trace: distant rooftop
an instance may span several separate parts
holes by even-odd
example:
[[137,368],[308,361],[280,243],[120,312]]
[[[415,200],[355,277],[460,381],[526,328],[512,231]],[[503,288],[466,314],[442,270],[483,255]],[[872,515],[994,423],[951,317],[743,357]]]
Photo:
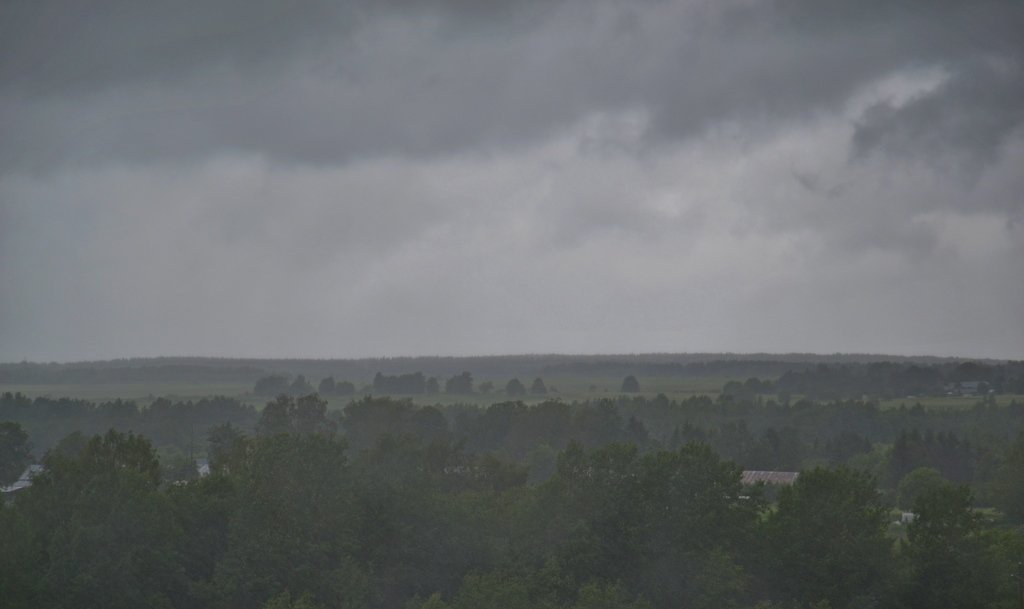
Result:
[[742,484],[752,485],[761,482],[772,485],[782,485],[786,486],[794,484],[799,476],[799,472],[746,470],[742,472]]
[[31,479],[37,474],[43,471],[43,466],[39,464],[29,465],[17,481],[8,486],[0,487],[0,493],[12,493],[31,486]]

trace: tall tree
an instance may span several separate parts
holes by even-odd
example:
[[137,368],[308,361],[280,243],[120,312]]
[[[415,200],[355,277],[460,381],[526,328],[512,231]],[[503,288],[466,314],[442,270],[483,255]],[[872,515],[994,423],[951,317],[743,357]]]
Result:
[[318,386],[318,393],[321,395],[334,395],[336,388],[335,379],[331,375],[321,380]]
[[208,447],[208,456],[211,469],[215,471],[229,471],[238,467],[243,461],[247,444],[244,434],[236,427],[228,423],[212,427],[207,435]]
[[884,590],[891,547],[886,535],[887,510],[882,503],[874,479],[863,473],[843,468],[832,470],[818,469],[802,472],[794,485],[781,490],[777,510],[768,517],[768,559],[772,568],[772,577],[783,595],[811,604],[826,601],[833,607],[845,607],[857,598],[868,599]]
[[904,510],[909,510],[913,508],[918,496],[948,483],[936,469],[927,467],[920,467],[907,474],[899,483],[897,490],[897,506]]
[[445,390],[448,394],[464,395],[473,393],[473,378],[470,372],[465,371],[460,374],[452,377],[446,381]]
[[17,480],[31,461],[30,445],[28,435],[18,422],[4,421],[0,423],[0,486],[6,486]]
[[333,434],[336,428],[336,424],[327,418],[327,401],[315,393],[297,398],[292,417],[292,428],[295,433],[312,434]]
[[506,383],[505,391],[508,396],[513,397],[518,397],[526,394],[526,388],[518,378],[513,378]]
[[908,546],[906,554],[911,564],[911,578],[904,592],[904,605],[910,609],[923,609],[941,606],[970,609],[994,606],[1000,585],[992,556],[979,534],[981,521],[971,508],[972,497],[968,487],[945,483],[926,490],[917,497],[912,507],[917,519],[908,528]]
[[993,493],[997,505],[1013,523],[1024,523],[1024,432],[1022,432],[1007,452],[1005,460],[999,471],[993,484]]
[[182,534],[176,524],[165,496],[158,491],[160,465],[149,442],[139,436],[112,431],[102,436],[93,437],[77,457],[52,455],[45,460],[46,471],[38,476],[19,506],[31,519],[33,528],[42,534],[47,559],[40,569],[43,594],[36,606],[58,607],[165,607],[185,605],[188,593],[178,547]]
[[282,394],[272,401],[267,403],[262,411],[256,426],[257,434],[261,436],[270,436],[292,432],[291,422],[294,415],[295,401],[292,397]]
[[289,393],[294,396],[302,396],[313,393],[313,386],[308,382],[304,376],[300,374],[293,381],[289,387]]
[[282,434],[257,440],[248,455],[243,470],[233,475],[240,486],[239,506],[230,521],[227,551],[217,566],[215,580],[218,602],[214,605],[232,608],[256,607],[284,591],[310,595],[319,601],[330,601],[331,605],[350,605],[361,570],[351,559],[360,518],[355,509],[355,494],[343,443],[321,435]]
[[253,391],[256,395],[273,396],[289,392],[289,388],[288,377],[281,375],[272,375],[259,378],[256,382]]

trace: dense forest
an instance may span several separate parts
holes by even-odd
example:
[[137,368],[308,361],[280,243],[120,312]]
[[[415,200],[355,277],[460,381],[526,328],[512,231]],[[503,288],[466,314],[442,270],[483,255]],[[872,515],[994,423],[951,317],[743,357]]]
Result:
[[[0,594],[6,607],[364,607],[371,608],[604,607],[1016,607],[1024,514],[1024,404],[998,405],[986,393],[969,409],[881,408],[871,400],[777,400],[759,393],[786,380],[733,382],[716,397],[670,398],[630,394],[604,400],[497,401],[490,406],[424,405],[388,397],[357,396],[342,410],[330,411],[304,377],[258,410],[232,399],[158,400],[145,409],[134,404],[0,395],[0,436],[7,484],[35,453],[44,469],[0,511]],[[743,486],[742,470],[800,471],[792,486]],[[196,465],[204,454],[211,473],[201,476]]]

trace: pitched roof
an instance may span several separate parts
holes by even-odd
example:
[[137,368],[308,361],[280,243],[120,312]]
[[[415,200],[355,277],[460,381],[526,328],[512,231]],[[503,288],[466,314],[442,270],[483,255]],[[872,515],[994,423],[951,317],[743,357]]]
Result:
[[9,493],[17,491],[32,485],[31,484],[31,479],[37,474],[43,471],[43,466],[39,464],[30,464],[16,482],[8,486],[0,487],[0,493]]
[[792,485],[798,478],[800,472],[772,471],[746,470],[742,472],[741,483],[751,485],[760,482],[767,484],[782,485]]

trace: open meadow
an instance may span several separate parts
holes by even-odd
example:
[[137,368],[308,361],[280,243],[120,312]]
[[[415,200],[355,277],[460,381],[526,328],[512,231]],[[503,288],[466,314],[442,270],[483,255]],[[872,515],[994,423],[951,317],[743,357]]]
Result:
[[[38,397],[82,399],[95,402],[119,400],[133,400],[141,408],[145,408],[158,398],[183,401],[220,396],[232,398],[260,408],[273,396],[254,395],[252,383],[168,381],[140,382],[128,382],[31,384],[27,383],[0,384],[0,392],[20,393],[30,398]],[[449,394],[445,393],[409,395],[393,394],[396,399],[409,399],[418,405],[439,404],[469,404],[485,407],[497,402],[516,399],[532,405],[552,398],[568,402],[612,398],[621,395],[622,377],[603,377],[554,375],[543,379],[549,391],[544,395],[532,394],[511,398],[503,391],[508,378],[479,379],[477,386],[490,380],[494,389],[486,392],[476,391],[471,394]],[[725,382],[733,379],[716,377],[708,378],[650,377],[641,379],[641,390],[634,395],[652,397],[660,393],[675,401],[696,395],[718,396]],[[359,388],[354,396],[324,396],[332,410],[342,408],[353,399],[375,394],[367,379],[355,384]],[[523,382],[528,386],[532,380],[523,378]]]
[[[133,401],[141,408],[145,408],[158,398],[165,398],[174,402],[194,400],[219,396],[231,398],[260,409],[273,397],[254,394],[252,383],[224,381],[123,381],[125,382],[36,384],[28,383],[0,383],[0,392],[20,393],[30,398],[43,397],[80,399],[98,403],[119,400]],[[543,377],[549,393],[542,395],[528,393],[524,396],[508,397],[503,390],[507,378],[481,378],[476,385],[490,381],[494,389],[484,392],[478,390],[471,394],[449,394],[445,393],[409,395],[389,394],[396,399],[407,399],[420,406],[466,404],[485,408],[497,402],[517,400],[529,405],[551,400],[570,402],[595,401],[621,397],[622,377],[560,374]],[[731,381],[743,382],[744,378],[653,376],[640,378],[641,390],[631,395],[649,398],[662,394],[675,402],[704,394],[714,399],[720,395],[725,384]],[[929,410],[961,410],[971,408],[986,399],[980,396],[926,396],[874,400],[882,410],[920,405]],[[353,400],[372,395],[390,395],[374,392],[368,379],[355,384],[359,388],[353,396],[324,395],[329,410],[341,410]],[[987,402],[1004,408],[1013,402],[1024,403],[1024,393],[1004,393],[988,397]],[[772,393],[761,393],[760,399],[780,401],[780,397]],[[805,396],[792,393],[789,397],[791,404]],[[521,378],[528,387],[530,380]]]

